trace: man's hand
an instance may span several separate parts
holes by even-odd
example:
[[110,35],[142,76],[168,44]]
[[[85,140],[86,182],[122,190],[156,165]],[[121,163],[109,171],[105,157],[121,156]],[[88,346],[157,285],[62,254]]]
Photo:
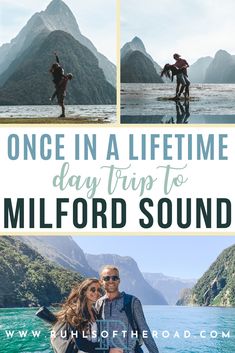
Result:
[[123,353],[123,349],[116,347],[118,348],[110,348],[109,353]]

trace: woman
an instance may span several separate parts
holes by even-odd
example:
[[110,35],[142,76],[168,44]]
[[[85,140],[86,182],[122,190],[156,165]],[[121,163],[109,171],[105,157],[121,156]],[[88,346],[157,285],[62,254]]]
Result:
[[[100,346],[96,339],[92,339],[92,332],[97,330],[96,320],[97,316],[93,306],[100,297],[101,295],[101,287],[98,279],[90,278],[92,279],[86,279],[81,283],[73,288],[67,299],[63,305],[61,310],[55,314],[57,321],[54,327],[52,339],[51,340],[52,345],[56,353],[66,352],[65,347],[61,348],[63,344],[66,345],[70,338],[72,349],[71,347],[71,352],[81,351],[90,352],[97,352],[96,349]],[[71,333],[73,333],[73,339],[71,339]],[[66,335],[64,334],[66,330]]]

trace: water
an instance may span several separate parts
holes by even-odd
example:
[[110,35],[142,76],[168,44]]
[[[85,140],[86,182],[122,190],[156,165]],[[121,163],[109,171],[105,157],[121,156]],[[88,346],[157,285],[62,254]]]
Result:
[[[57,105],[41,105],[37,106],[36,105],[32,106],[0,106],[0,118],[47,118],[59,116],[61,113],[61,108]],[[76,116],[89,117],[97,117],[105,119],[108,119],[113,122],[116,121],[116,105],[66,105],[66,115],[70,117]]]
[[175,96],[175,83],[166,84],[122,84],[121,91],[121,122],[126,123],[179,123],[183,124],[194,123],[225,123],[235,123],[235,84],[191,84],[190,99],[186,104],[182,101],[176,102],[168,99]]
[[[144,309],[147,320],[152,331],[158,331],[158,338],[155,339],[161,353],[235,353],[235,308],[208,308],[161,306],[145,306]],[[19,308],[15,309],[0,309],[0,353],[52,353],[49,341],[49,336],[50,326],[46,324],[34,315],[37,310],[34,308]],[[25,338],[19,338],[18,330],[28,330],[28,336]],[[36,338],[32,337],[31,330],[36,330],[41,331],[40,337]],[[5,330],[15,331],[13,338],[6,338]],[[222,331],[226,334],[230,330],[230,338],[222,338]],[[192,336],[188,338],[184,338],[184,331],[189,331]],[[206,338],[200,338],[200,331],[205,331]],[[217,332],[218,338],[210,338],[211,331],[214,336]],[[174,337],[175,333],[178,332],[180,338]]]

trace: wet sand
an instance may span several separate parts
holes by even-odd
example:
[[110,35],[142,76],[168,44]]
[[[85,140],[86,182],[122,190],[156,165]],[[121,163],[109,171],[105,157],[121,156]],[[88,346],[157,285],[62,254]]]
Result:
[[7,118],[1,117],[0,120],[0,124],[109,124],[112,122],[108,119],[103,117],[97,117],[77,116],[73,116],[71,117],[60,118],[56,117],[51,117],[45,118],[47,117],[37,118],[17,118],[11,117],[13,118],[5,117]]

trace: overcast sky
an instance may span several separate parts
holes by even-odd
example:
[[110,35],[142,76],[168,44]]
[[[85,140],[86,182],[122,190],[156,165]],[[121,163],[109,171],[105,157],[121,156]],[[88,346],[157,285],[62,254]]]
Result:
[[136,260],[142,272],[160,272],[170,276],[182,278],[199,278],[209,267],[223,250],[228,247],[235,244],[235,237],[218,236],[220,237],[200,236],[195,236],[191,237],[187,236],[123,236],[96,236],[88,237],[84,236],[72,237],[85,252],[92,254],[100,254],[104,253],[117,254],[123,256],[130,256]]
[[156,62],[162,65],[168,62],[173,62],[172,53],[178,53],[187,59],[191,64],[196,61],[199,57],[206,56],[213,56],[219,48],[226,50],[231,54],[235,54],[235,42],[234,38],[235,30],[235,22],[234,18],[235,8],[235,0],[148,0],[144,1],[140,0],[130,0],[126,1],[122,0],[121,31],[121,44],[128,42],[135,36],[140,37],[143,41],[147,50]]
[[[69,6],[76,18],[82,34],[89,38],[100,52],[109,58],[112,62],[116,62],[116,0],[63,0]],[[33,14],[40,11],[45,10],[50,1],[51,0],[42,0],[38,1],[32,0],[0,0],[0,45],[9,41],[15,37]]]

